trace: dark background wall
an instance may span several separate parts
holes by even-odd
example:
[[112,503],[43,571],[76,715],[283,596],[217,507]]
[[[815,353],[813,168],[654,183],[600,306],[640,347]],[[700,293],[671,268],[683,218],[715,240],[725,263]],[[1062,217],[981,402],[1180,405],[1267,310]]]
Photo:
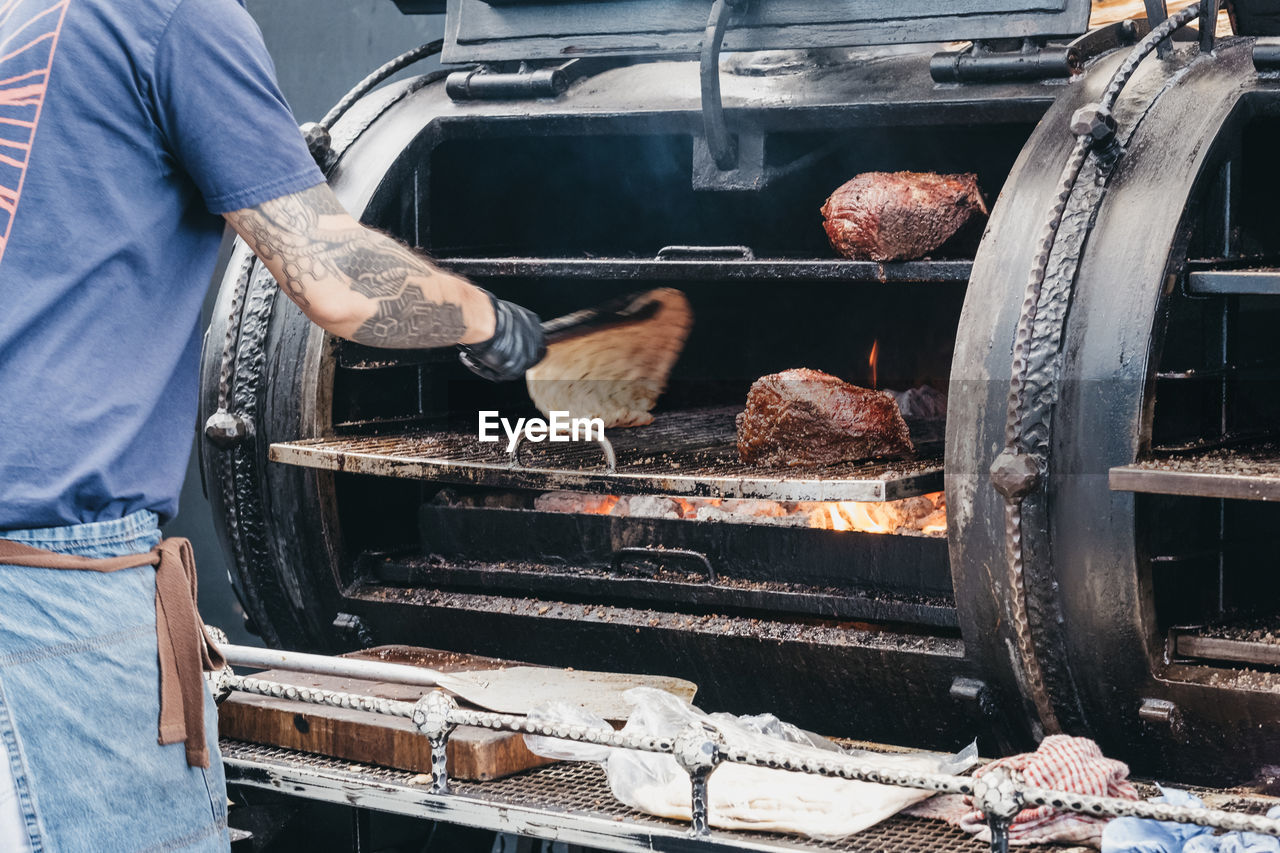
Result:
[[[403,16],[389,0],[247,0],[246,6],[258,22],[277,68],[278,80],[299,122],[318,120],[348,89],[379,65],[398,54],[440,37],[443,27],[443,16]],[[185,536],[193,541],[199,569],[201,612],[206,621],[225,629],[236,642],[258,642],[243,629],[243,615],[231,592],[228,579],[228,562],[214,533],[210,506],[204,495],[196,456],[193,452],[181,498],[180,513],[165,529],[167,535]],[[419,74],[437,67],[431,60],[406,70],[405,74]],[[207,318],[215,294],[212,287],[205,308]]]

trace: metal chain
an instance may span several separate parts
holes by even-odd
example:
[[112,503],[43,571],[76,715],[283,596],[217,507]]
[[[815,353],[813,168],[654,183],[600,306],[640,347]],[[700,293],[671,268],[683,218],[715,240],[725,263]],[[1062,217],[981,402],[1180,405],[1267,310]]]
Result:
[[609,728],[600,728],[562,722],[540,723],[523,716],[458,709],[449,714],[450,721],[459,725],[510,731],[552,738],[655,753],[674,753],[674,737],[640,736],[629,734]]
[[[1005,773],[974,778],[881,766],[869,761],[833,756],[801,756],[752,750],[741,746],[720,744],[711,733],[707,739],[717,745],[714,760],[915,789],[974,797],[975,806],[986,811],[1003,809],[1002,816],[1010,819],[1020,809],[1040,806],[1102,818],[1129,817],[1199,825],[1231,831],[1253,832],[1280,837],[1280,820],[1222,810],[1087,795],[1027,785]],[[458,708],[442,691],[433,691],[414,703],[288,684],[233,674],[226,670],[214,675],[217,687],[313,704],[326,705],[414,719],[426,735],[442,735],[441,744],[455,726],[472,726],[612,747],[675,755],[682,741],[692,743],[686,732],[674,732],[671,736],[635,735],[607,728],[557,722],[539,722],[523,716]],[[428,726],[422,717],[425,709],[434,710],[445,718]]]
[[376,713],[383,715],[412,718],[416,707],[414,703],[276,682],[245,676],[240,676],[228,673],[218,678],[217,687],[221,688],[294,701]]

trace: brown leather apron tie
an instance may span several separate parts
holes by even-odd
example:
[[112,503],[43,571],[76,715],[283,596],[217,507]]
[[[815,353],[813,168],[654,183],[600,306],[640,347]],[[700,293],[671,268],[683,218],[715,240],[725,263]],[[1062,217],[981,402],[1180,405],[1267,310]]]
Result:
[[209,755],[205,740],[203,672],[219,669],[227,664],[222,654],[207,636],[197,609],[197,581],[192,546],[186,538],[164,539],[152,552],[108,558],[91,558],[69,555],[32,547],[9,540],[0,539],[0,564],[39,568],[110,572],[149,565],[156,566],[156,624],[160,679],[159,744],[184,742],[188,766],[209,767]]

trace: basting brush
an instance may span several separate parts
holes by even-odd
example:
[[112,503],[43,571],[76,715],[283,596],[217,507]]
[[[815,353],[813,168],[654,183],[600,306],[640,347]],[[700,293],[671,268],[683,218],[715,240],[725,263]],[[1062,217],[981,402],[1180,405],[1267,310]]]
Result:
[[543,323],[548,345],[546,357],[525,375],[530,396],[544,416],[554,411],[568,412],[571,417],[602,418],[606,427],[640,426],[653,422],[652,411],[683,348],[692,325],[692,314],[687,297],[674,288],[660,288],[631,294]]

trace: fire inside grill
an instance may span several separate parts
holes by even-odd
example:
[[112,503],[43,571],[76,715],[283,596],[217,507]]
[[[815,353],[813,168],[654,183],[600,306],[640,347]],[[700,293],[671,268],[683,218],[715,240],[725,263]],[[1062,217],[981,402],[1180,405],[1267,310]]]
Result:
[[939,492],[888,502],[834,501],[785,501],[667,496],[630,496],[585,494],[556,490],[539,496],[534,501],[534,509],[549,512],[742,523],[771,524],[841,531],[907,535],[946,536],[946,508],[944,494]]

